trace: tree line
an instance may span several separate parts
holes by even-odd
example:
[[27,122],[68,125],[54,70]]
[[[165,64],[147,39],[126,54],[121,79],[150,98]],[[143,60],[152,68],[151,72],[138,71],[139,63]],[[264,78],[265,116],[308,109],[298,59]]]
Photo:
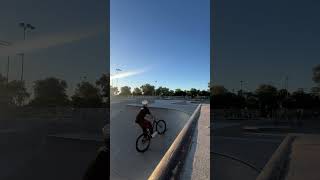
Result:
[[253,109],[258,109],[263,112],[281,108],[294,109],[307,109],[320,108],[320,65],[318,65],[313,68],[313,75],[312,80],[315,82],[316,86],[311,88],[310,92],[306,92],[302,89],[298,89],[295,91],[290,93],[287,89],[277,89],[276,87],[269,84],[261,84],[257,89],[252,92],[245,92],[240,90],[236,93],[231,92],[224,87],[225,86],[217,85],[211,86],[212,98],[211,96],[212,106],[217,109],[231,109],[229,108],[238,109],[244,108]]
[[188,96],[193,98],[199,96],[205,96],[209,97],[210,93],[209,89],[207,90],[201,90],[194,88],[189,89],[191,90],[182,90],[179,88],[172,90],[166,87],[161,86],[157,88],[156,87],[152,85],[147,83],[139,87],[132,88],[128,86],[124,86],[120,88],[120,92],[118,88],[119,87],[115,87],[111,86],[110,90],[112,95],[127,96],[132,96],[130,95],[137,96],[143,96],[141,95],[148,96],[184,96],[182,97]]
[[192,97],[201,96],[210,96],[209,90],[200,90],[193,88],[189,90],[183,90],[179,89],[171,90],[165,87],[156,87],[150,84],[145,84],[140,87],[136,87],[131,92],[131,87],[127,86],[121,87],[119,92],[117,87],[110,86],[110,78],[108,74],[103,74],[93,83],[84,80],[78,83],[72,95],[68,96],[67,91],[68,86],[65,80],[53,77],[49,77],[44,79],[34,81],[32,88],[33,94],[28,92],[24,81],[16,80],[8,81],[7,78],[0,74],[0,105],[20,107],[22,106],[43,107],[71,106],[74,107],[87,107],[94,108],[107,106],[110,100],[110,95],[128,96],[132,95],[137,96],[143,95],[148,96],[188,96]]
[[30,100],[31,94],[27,90],[25,86],[25,82],[17,80],[8,81],[1,73],[0,75],[0,105],[4,106],[22,106],[45,107],[70,106],[75,107],[88,107],[92,108],[99,107],[105,107],[109,100],[109,77],[105,73],[98,79],[93,83],[86,81],[79,82],[76,87],[75,92],[69,97],[67,94],[67,89],[68,87],[66,81],[58,78],[53,77],[49,77],[44,79],[35,81],[33,87],[33,96]]

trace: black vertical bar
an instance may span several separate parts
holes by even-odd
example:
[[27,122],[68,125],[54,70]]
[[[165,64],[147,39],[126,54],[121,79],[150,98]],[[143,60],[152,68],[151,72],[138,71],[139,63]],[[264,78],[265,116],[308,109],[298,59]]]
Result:
[[7,63],[7,85],[9,81],[9,72],[10,60],[10,56],[8,56]]

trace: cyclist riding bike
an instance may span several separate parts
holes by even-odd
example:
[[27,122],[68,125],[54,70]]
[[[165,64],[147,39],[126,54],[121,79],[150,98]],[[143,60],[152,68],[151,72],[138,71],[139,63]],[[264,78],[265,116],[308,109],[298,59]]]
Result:
[[148,120],[146,118],[147,115],[153,116],[152,115],[148,107],[147,108],[148,102],[149,101],[145,100],[143,101],[142,102],[143,106],[140,110],[136,117],[136,123],[138,123],[142,129],[144,134],[147,135],[148,133],[147,134],[147,129],[149,129],[150,134],[153,135],[153,130],[152,123]]

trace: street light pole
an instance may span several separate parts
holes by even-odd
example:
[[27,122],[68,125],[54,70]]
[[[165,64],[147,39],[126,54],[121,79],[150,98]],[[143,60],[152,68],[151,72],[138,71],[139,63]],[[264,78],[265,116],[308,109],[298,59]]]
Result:
[[[6,57],[8,58],[7,61],[7,70],[6,74],[7,84],[8,86],[9,78],[9,70],[10,56]],[[11,46],[11,43],[6,41],[0,40],[0,47],[6,46],[5,47]]]
[[9,82],[9,72],[10,60],[10,56],[8,56],[7,63],[7,85]]
[[22,60],[21,58],[22,61],[21,62],[21,81],[23,81],[24,67],[24,53],[22,53],[21,56]]
[[[28,29],[30,30],[34,30],[35,28],[33,25],[24,23],[24,22],[20,23],[19,24],[19,25],[22,29],[23,27],[23,39],[25,42],[26,38],[26,33]],[[21,53],[21,59],[22,57],[21,62],[21,70],[22,68],[21,73],[21,81],[23,81],[24,65],[24,53]]]
[[21,56],[21,62],[22,60],[21,67],[21,81],[23,81],[24,65],[24,53],[20,53],[16,54]]

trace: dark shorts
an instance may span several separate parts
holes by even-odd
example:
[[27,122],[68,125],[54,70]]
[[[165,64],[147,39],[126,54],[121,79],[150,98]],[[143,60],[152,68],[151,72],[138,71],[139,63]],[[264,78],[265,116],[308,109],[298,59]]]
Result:
[[144,120],[140,120],[137,122],[141,127],[143,129],[151,129],[152,127],[152,125],[150,121],[143,119]]

